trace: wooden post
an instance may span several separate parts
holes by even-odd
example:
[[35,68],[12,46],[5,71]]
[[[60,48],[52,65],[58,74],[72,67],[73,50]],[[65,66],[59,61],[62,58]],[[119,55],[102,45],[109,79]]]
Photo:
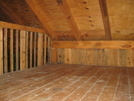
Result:
[[33,52],[33,32],[30,32],[30,68],[34,67],[32,65]]
[[18,43],[19,39],[19,30],[16,30],[16,71],[19,70],[19,51],[18,53],[19,49],[19,41]]
[[7,28],[4,28],[4,73],[7,73],[8,71],[8,60],[7,47]]
[[44,34],[44,66],[46,63],[46,34]]
[[20,70],[26,69],[26,31],[22,30],[20,32]]
[[14,71],[14,58],[13,55],[14,57],[13,50],[13,39],[14,41],[13,36],[13,29],[10,29],[10,72]]
[[0,27],[0,74],[3,74],[3,28]]
[[52,54],[51,61],[54,65],[55,64],[58,62],[58,58],[57,49],[56,48],[52,48]]
[[29,32],[27,30],[26,32],[26,70],[28,67],[28,36]]
[[51,63],[51,41],[49,36],[48,39],[48,63]]
[[37,33],[34,33],[34,67],[38,66],[36,65],[37,59],[36,52],[37,54]]
[[65,64],[69,64],[70,63],[70,59],[72,59],[68,56],[72,53],[70,53],[70,49],[68,48],[66,48],[65,51],[65,58],[64,62]]
[[38,34],[38,66],[42,66],[43,64],[43,34],[39,33]]

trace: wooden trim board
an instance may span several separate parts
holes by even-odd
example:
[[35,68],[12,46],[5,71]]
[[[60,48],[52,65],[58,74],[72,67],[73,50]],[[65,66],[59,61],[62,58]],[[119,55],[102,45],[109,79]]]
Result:
[[4,22],[2,21],[0,21],[0,27],[8,28],[12,29],[23,30],[34,32],[43,33],[45,34],[46,32],[42,29],[30,27],[16,24]]
[[100,49],[134,49],[134,41],[52,41],[52,48],[85,48]]

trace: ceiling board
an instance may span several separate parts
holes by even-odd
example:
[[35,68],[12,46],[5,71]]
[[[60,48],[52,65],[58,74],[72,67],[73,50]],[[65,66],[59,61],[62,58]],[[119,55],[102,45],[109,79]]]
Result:
[[134,27],[134,1],[132,0],[107,0],[108,11],[109,13],[110,25],[112,33],[113,40],[134,40],[134,29],[133,31]]
[[[25,0],[1,0],[1,2],[6,4],[6,5],[11,11],[15,13],[16,17],[22,20],[22,24],[28,26],[40,28],[43,28],[41,23],[47,23],[47,24],[55,35],[58,41],[59,40],[75,40],[74,32],[72,30],[73,27],[70,27],[70,25],[67,20],[66,17],[59,6],[57,2],[57,0],[31,0],[33,1],[35,6],[40,13],[41,13],[42,17],[45,21],[40,22],[36,15],[25,2]],[[99,0],[66,0],[69,7],[69,9],[74,19],[74,21],[78,27],[78,29],[80,32],[82,40],[106,40],[104,24],[100,7]],[[106,2],[108,10],[109,18],[110,22],[111,34],[113,40],[134,40],[134,0],[106,0]],[[0,16],[0,20],[10,22],[17,23],[12,20],[5,12],[1,11],[0,10],[1,15]]]
[[69,25],[66,20],[67,19],[58,19],[56,20],[48,20],[47,22],[49,26],[50,26],[53,31],[70,31],[71,29]]
[[103,30],[84,30],[86,31],[81,31],[81,33],[82,39],[87,41],[88,40],[106,40],[105,33],[105,31]]
[[[30,26],[33,27],[42,28],[39,21],[36,16],[30,9],[26,4],[24,1],[25,0],[1,0],[1,2],[3,2],[6,6],[10,8],[11,11],[15,13],[19,20],[20,19],[21,19],[23,23],[22,25]],[[12,14],[11,15],[12,17]]]

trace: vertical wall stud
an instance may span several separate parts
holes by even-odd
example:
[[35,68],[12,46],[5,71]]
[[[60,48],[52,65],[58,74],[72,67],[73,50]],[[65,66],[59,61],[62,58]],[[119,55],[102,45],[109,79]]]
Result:
[[8,55],[7,52],[8,54],[7,47],[7,28],[4,28],[4,73],[7,73],[8,71]]
[[16,30],[16,71],[19,70],[19,41],[18,43],[19,39],[19,30]]
[[44,66],[46,63],[46,34],[44,34]]
[[43,34],[39,33],[38,34],[38,66],[42,66],[43,64]]
[[49,36],[48,39],[48,63],[51,63],[51,41]]
[[34,33],[34,67],[38,66],[36,65],[37,59],[36,52],[37,54],[37,33]]
[[28,36],[29,32],[27,30],[26,32],[26,68],[28,68]]
[[0,27],[0,74],[3,74],[3,28]]
[[32,68],[32,64],[33,52],[33,32],[30,32],[30,68]]
[[20,32],[20,70],[26,69],[26,31],[22,30]]
[[13,55],[14,57],[13,51],[14,53],[13,48],[13,39],[14,41],[13,36],[13,29],[10,29],[10,70],[11,72],[14,71],[14,58]]

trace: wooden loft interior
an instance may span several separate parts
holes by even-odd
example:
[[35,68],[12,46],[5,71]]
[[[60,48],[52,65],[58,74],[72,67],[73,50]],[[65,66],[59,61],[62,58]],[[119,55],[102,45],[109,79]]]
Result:
[[0,101],[134,101],[134,0],[0,0]]
[[63,41],[77,41],[75,40],[84,41],[88,41],[115,40],[123,41],[128,40],[134,40],[134,8],[133,6],[134,2],[133,0],[80,0],[1,0],[0,9],[1,17],[0,15],[0,20],[3,21],[32,27],[44,29],[49,36],[54,40]]

